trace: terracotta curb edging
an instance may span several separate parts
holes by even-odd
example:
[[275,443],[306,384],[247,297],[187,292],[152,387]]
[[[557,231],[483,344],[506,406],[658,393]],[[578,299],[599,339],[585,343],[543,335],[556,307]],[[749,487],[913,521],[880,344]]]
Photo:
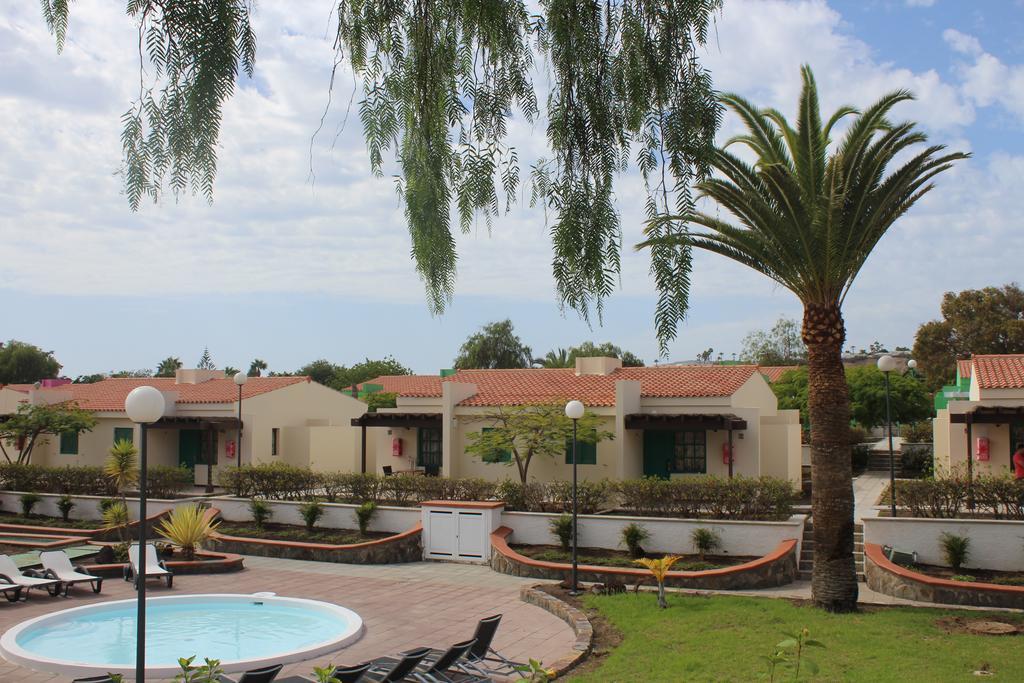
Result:
[[[165,560],[165,567],[177,575],[214,574],[243,570],[243,557],[233,553],[224,553],[205,550],[196,552],[196,556],[210,558],[206,560]],[[126,563],[111,563],[109,564],[89,564],[83,565],[88,572],[106,578],[123,578]]]
[[944,604],[1024,609],[1024,586],[1007,586],[982,582],[961,582],[929,576],[896,564],[886,558],[879,544],[864,543],[865,572],[869,588],[884,594],[906,599]]
[[[719,590],[743,590],[781,586],[795,581],[797,568],[796,557],[797,540],[789,539],[782,542],[770,553],[754,560],[738,565],[718,569],[698,571],[669,571],[665,582],[667,586]],[[508,544],[508,538],[514,532],[510,527],[501,526],[491,534],[492,555],[491,566],[496,571],[508,574],[554,580],[566,579],[572,567],[568,564],[543,561],[527,557],[513,550]],[[637,582],[650,578],[650,573],[644,569],[578,565],[581,581],[606,582],[610,576],[626,582]]]
[[[81,529],[50,526],[41,526],[0,523],[0,533],[13,535],[22,534],[45,536],[78,537],[84,541],[93,540],[105,540],[100,537],[108,537],[115,534],[122,528],[134,529],[138,527],[139,520],[129,522],[125,527],[104,527],[88,529]],[[170,512],[162,511],[146,517],[151,532],[153,525]]]
[[593,628],[585,613],[566,602],[540,589],[536,586],[523,586],[520,591],[520,599],[525,602],[537,606],[559,618],[572,628],[576,636],[572,654],[566,656],[545,667],[554,670],[559,677],[566,673],[586,658],[591,651],[593,640]]

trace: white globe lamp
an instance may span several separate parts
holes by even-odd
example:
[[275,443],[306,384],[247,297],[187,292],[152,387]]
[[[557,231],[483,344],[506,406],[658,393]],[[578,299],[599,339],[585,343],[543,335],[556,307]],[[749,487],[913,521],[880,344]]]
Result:
[[580,401],[576,400],[572,400],[567,403],[565,407],[565,415],[570,419],[577,420],[583,417],[585,410],[584,404]]
[[233,377],[234,383],[240,387],[246,384],[248,377],[245,372],[239,371]]
[[912,370],[917,368],[917,361],[913,359],[910,359],[907,364],[908,368]]
[[136,423],[147,424],[156,422],[163,416],[165,409],[165,401],[161,392],[152,386],[139,386],[131,391],[125,399],[125,410],[130,420]]
[[877,364],[878,369],[883,372],[891,372],[897,369],[897,361],[890,355],[883,355],[878,359]]

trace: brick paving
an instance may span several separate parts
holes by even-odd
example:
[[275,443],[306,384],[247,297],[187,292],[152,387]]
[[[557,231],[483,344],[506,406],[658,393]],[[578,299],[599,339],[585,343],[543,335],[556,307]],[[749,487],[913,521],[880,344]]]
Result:
[[[575,636],[569,626],[554,616],[519,599],[521,585],[537,583],[537,579],[523,579],[496,573],[488,567],[423,562],[404,565],[348,565],[253,557],[245,557],[246,570],[233,574],[177,576],[172,590],[150,582],[150,595],[205,593],[250,593],[269,590],[284,596],[318,599],[342,605],[356,611],[364,620],[364,634],[358,642],[331,655],[286,666],[282,675],[310,674],[314,665],[351,664],[419,646],[444,647],[470,636],[478,618],[497,613],[505,614],[494,645],[509,658],[522,661],[530,657],[551,663],[572,653]],[[130,584],[113,578],[104,582],[103,594],[96,596],[86,587],[75,587],[71,599],[53,598],[35,590],[26,602],[0,604],[0,632],[30,617],[58,610],[92,603],[134,597]],[[0,683],[19,682],[68,681],[66,677],[29,670],[0,660]]]

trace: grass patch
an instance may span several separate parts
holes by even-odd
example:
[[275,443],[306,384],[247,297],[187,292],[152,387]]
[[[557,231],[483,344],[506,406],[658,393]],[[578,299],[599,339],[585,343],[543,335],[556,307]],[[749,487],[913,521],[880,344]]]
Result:
[[80,520],[72,519],[66,522],[62,518],[39,515],[34,515],[29,517],[8,513],[0,513],[0,524],[22,525],[55,528],[84,529],[99,529],[104,527],[103,521],[98,520]]
[[[637,569],[641,568],[627,552],[607,549],[592,548],[579,548],[578,564],[620,568],[628,568]],[[738,557],[707,556],[704,562],[694,555],[684,557],[672,567],[674,571],[703,571],[741,564],[753,558]],[[515,545],[511,548],[521,554],[536,560],[559,563],[571,563],[571,553],[555,546],[537,545]],[[661,558],[662,554],[648,552],[647,557],[654,559]]]
[[361,535],[358,530],[323,528],[316,528],[310,533],[302,526],[278,524],[266,524],[262,530],[256,528],[254,524],[231,522],[224,521],[218,526],[217,531],[224,535],[275,540],[293,541],[343,545],[360,543],[389,536],[393,534],[374,532],[369,532],[365,535]]
[[585,597],[585,607],[598,610],[622,636],[622,643],[603,658],[599,666],[572,677],[577,683],[632,681],[751,681],[767,670],[763,657],[789,633],[808,627],[811,637],[824,643],[827,649],[810,653],[821,669],[817,677],[800,680],[831,681],[940,681],[975,680],[975,670],[990,669],[999,680],[1024,680],[1024,646],[1020,635],[996,637],[954,632],[941,628],[940,621],[951,617],[994,618],[1024,626],[1024,618],[1021,614],[973,612],[925,608],[878,608],[851,615],[836,615],[785,600],[726,596],[668,595],[669,610],[658,610],[652,593]]

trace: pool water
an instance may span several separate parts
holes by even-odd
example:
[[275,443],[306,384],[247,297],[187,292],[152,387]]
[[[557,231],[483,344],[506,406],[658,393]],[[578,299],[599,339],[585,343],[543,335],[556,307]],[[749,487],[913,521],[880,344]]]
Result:
[[[336,647],[351,641],[361,628],[361,619],[353,613],[337,606],[310,600],[236,595],[202,595],[154,598],[147,601],[146,670],[156,667],[175,667],[179,658],[196,655],[197,664],[207,657],[227,664],[259,660],[318,649],[334,640]],[[133,599],[69,610],[26,623],[13,638],[20,657],[77,665],[98,666],[104,671],[134,667],[135,662],[136,604]],[[10,648],[4,637],[5,656]],[[36,667],[53,671],[52,666]]]

